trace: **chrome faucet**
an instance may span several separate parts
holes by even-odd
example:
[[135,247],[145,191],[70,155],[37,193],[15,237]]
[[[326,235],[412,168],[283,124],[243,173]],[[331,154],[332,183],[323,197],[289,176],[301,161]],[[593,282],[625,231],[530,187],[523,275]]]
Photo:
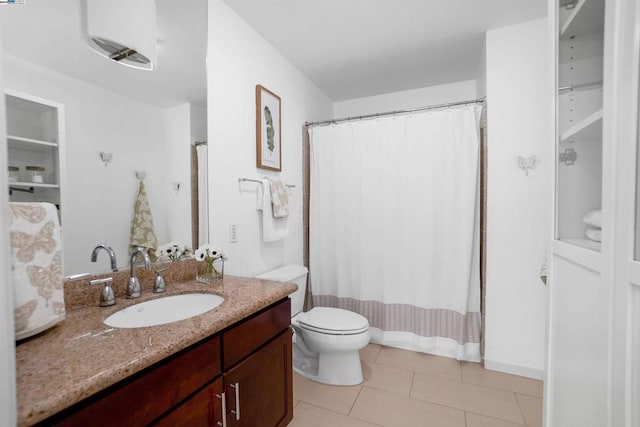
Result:
[[150,270],[150,259],[148,254],[145,248],[138,246],[133,250],[130,261],[130,269],[131,267],[130,278],[126,290],[126,298],[130,299],[133,298],[137,298],[141,296],[141,288],[139,280],[136,275],[136,267],[137,269],[136,261],[137,257],[141,254],[143,258],[145,268]]
[[91,257],[91,262],[96,262],[98,253],[100,249],[104,249],[110,256],[111,268],[114,273],[118,271],[117,267],[116,256],[114,251],[110,245],[104,244],[98,244],[93,250]]

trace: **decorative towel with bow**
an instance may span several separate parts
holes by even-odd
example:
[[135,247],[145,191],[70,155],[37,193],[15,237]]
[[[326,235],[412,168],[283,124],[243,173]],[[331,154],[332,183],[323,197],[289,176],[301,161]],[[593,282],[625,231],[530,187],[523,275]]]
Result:
[[158,245],[156,235],[154,229],[154,223],[143,180],[140,180],[140,185],[134,208],[134,214],[131,227],[130,247],[134,248],[139,246],[149,249],[156,249]]

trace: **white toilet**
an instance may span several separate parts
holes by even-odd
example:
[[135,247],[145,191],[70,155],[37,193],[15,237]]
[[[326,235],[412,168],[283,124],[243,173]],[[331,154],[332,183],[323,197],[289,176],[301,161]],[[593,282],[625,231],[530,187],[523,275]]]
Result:
[[291,322],[295,332],[293,350],[293,370],[302,376],[321,383],[336,385],[354,385],[362,383],[363,379],[359,351],[369,343],[370,337],[368,320],[362,315],[343,309],[323,307],[316,307],[307,312],[302,312],[305,298],[307,274],[307,267],[295,265],[286,265],[259,275],[255,278],[296,283],[299,289],[290,295],[292,315]]

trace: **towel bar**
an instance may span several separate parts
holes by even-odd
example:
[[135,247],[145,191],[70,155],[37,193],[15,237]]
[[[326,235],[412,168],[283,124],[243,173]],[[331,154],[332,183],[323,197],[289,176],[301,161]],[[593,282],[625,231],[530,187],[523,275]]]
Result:
[[[262,181],[261,180],[245,178],[238,178],[238,182],[253,182],[260,183],[261,185]],[[284,184],[288,187],[291,188],[295,188],[295,185],[289,184]]]

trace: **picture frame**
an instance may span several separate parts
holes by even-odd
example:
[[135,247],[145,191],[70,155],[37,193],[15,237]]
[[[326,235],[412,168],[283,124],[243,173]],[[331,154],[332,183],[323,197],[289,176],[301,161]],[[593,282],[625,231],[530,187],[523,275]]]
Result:
[[276,171],[282,171],[281,161],[282,157],[281,142],[281,98],[271,91],[261,85],[256,85],[256,165],[258,168]]

